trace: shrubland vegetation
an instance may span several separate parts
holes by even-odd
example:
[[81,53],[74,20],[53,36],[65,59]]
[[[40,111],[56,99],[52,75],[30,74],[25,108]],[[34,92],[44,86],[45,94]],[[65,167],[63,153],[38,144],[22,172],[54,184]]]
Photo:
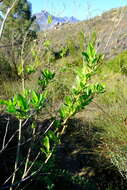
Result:
[[[87,27],[91,31],[86,33],[82,30],[76,33],[74,39],[67,34],[64,44],[60,45],[60,41],[56,40],[58,37],[58,31],[47,31],[39,34],[32,30],[32,26],[34,19],[31,14],[31,5],[25,0],[17,0],[15,5],[9,14],[5,23],[1,37],[0,62],[0,66],[1,70],[0,75],[0,128],[0,132],[1,136],[0,141],[0,178],[0,189],[33,189],[37,188],[44,189],[84,189],[93,190],[98,189],[113,190],[125,190],[127,187],[127,119],[126,111],[127,95],[126,81],[127,69],[127,51],[122,51],[116,57],[114,53],[112,58],[108,59],[107,55],[99,53],[98,43],[101,43],[96,33],[92,31],[94,20],[86,21]],[[2,12],[1,21],[3,23],[8,8],[12,5],[12,1],[5,0],[0,6]],[[66,35],[61,32],[59,38]],[[49,18],[49,24],[53,18]],[[103,14],[103,18],[107,15]],[[58,41],[58,46],[56,47]]]

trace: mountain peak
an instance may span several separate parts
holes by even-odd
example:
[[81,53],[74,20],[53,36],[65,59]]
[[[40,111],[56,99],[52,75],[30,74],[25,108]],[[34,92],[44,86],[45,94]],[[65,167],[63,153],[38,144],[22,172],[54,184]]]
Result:
[[[52,28],[58,23],[69,23],[67,22],[74,23],[80,21],[73,16],[69,17],[65,16],[66,17],[59,17],[51,15],[48,11],[44,10],[43,9],[40,13],[36,13],[35,15],[36,17],[36,21],[39,25],[40,26],[40,30],[44,30]],[[48,24],[48,16],[52,16],[52,23],[50,24]]]
[[41,13],[48,16],[49,15],[51,14],[47,12],[49,11],[43,10],[42,9]]

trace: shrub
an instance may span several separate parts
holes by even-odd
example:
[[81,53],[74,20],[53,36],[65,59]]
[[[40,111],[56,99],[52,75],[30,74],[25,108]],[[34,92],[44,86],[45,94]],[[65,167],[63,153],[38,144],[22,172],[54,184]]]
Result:
[[[47,126],[42,135],[39,139],[39,141],[41,140],[40,150],[37,154],[30,166],[29,165],[30,158],[32,155],[33,146],[36,146],[36,141],[35,141],[37,133],[36,126],[36,121],[38,114],[45,106],[46,99],[48,94],[46,89],[48,84],[53,78],[56,75],[47,69],[42,72],[42,76],[39,79],[39,85],[42,86],[41,92],[37,92],[33,90],[26,90],[24,80],[24,70],[25,69],[21,70],[22,75],[22,93],[13,95],[15,96],[8,100],[0,100],[0,104],[4,105],[7,112],[15,116],[19,121],[17,142],[18,141],[16,154],[16,158],[14,166],[14,170],[11,179],[11,183],[10,190],[15,186],[19,186],[21,182],[26,180],[38,174],[43,168],[43,166],[47,164],[54,152],[57,146],[60,141],[60,137],[64,132],[67,126],[67,122],[70,118],[83,109],[89,104],[90,104],[94,97],[98,94],[104,92],[104,86],[98,83],[90,83],[91,78],[95,73],[99,65],[102,60],[102,56],[98,55],[92,43],[88,43],[87,51],[82,53],[84,60],[83,66],[76,70],[76,79],[74,84],[70,90],[70,94],[64,98],[63,102],[59,109],[57,110],[57,114],[52,119],[51,117],[51,122],[49,126]],[[16,171],[19,170],[19,165],[21,164],[20,155],[22,140],[22,129],[25,123],[32,118],[33,121],[31,125],[32,134],[31,139],[32,140],[28,149],[28,153],[25,160],[22,165],[23,170],[23,174],[19,177],[19,172]],[[39,157],[42,152],[42,158],[43,162],[36,171],[31,172],[31,169]],[[3,143],[3,147],[1,148],[1,154],[8,144]],[[19,183],[15,183],[17,178],[20,178]],[[6,137],[6,133],[4,138],[3,136],[3,142]]]

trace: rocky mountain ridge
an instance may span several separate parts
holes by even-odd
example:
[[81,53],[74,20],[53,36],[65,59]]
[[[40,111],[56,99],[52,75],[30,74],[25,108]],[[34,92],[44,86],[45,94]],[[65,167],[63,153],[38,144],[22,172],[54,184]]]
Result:
[[[79,20],[72,16],[73,17],[65,17],[67,16],[63,17],[59,17],[51,15],[50,13],[44,10],[43,9],[40,13],[36,13],[35,15],[36,17],[36,21],[39,26],[41,31],[44,30],[50,29],[59,24],[60,23],[75,23],[79,21]],[[48,17],[51,16],[52,18],[52,23],[50,24],[48,24]]]

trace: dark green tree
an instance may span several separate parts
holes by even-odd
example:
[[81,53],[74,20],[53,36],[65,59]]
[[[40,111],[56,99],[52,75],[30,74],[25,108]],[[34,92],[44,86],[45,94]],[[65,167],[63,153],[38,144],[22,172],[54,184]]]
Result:
[[[21,55],[21,46],[25,39],[25,45],[28,49],[29,42],[36,37],[36,32],[34,31],[32,31],[32,25],[35,21],[36,16],[32,16],[32,8],[30,3],[26,0],[17,0],[17,2],[7,18],[4,28],[4,30],[1,41],[1,44],[7,46],[4,50],[4,55],[9,59],[8,61],[11,67],[11,68],[15,69],[16,74],[17,72],[17,67],[19,59],[19,58]],[[0,3],[0,11],[2,16],[0,21],[1,23],[9,7],[11,7],[11,6],[14,1],[15,0],[5,0]]]

